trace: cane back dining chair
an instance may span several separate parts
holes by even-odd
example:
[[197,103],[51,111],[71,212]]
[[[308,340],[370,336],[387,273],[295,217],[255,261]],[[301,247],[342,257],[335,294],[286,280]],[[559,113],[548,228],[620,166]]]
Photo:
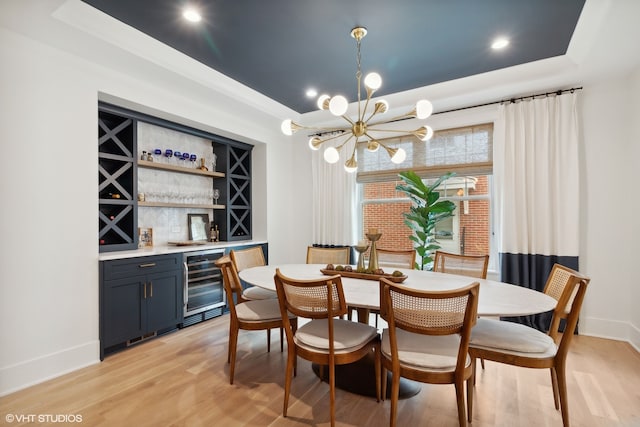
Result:
[[[379,267],[383,269],[387,268],[394,269],[400,268],[411,269],[415,267],[416,249],[406,250],[394,250],[379,248],[377,248],[376,253],[377,253],[378,263]],[[386,271],[386,273],[390,273],[393,271]]]
[[[433,271],[438,272],[461,275],[482,279],[486,279],[488,267],[489,255],[462,255],[440,251],[435,251]],[[484,369],[484,359],[480,359],[482,368]]]
[[[338,318],[346,313],[346,304],[340,275],[311,280],[298,280],[286,277],[277,268],[274,278],[287,340],[288,353],[285,380],[285,390],[283,406],[283,416],[287,417],[287,412],[292,380],[299,356],[314,363],[328,367],[330,394],[330,415],[331,425],[335,426],[335,366],[352,363],[374,352],[376,383],[376,398],[380,401],[380,340],[377,330],[371,326]],[[296,330],[287,326],[289,321],[288,313],[311,320]]]
[[433,271],[452,274],[462,275],[475,278],[486,279],[489,259],[489,255],[461,255],[440,251],[436,251],[435,254]]
[[326,248],[320,247],[308,246],[307,251],[306,264],[325,264],[346,265],[350,263],[350,253],[351,247],[346,247]]
[[[238,250],[231,250],[229,254],[234,264],[236,271],[239,272],[247,268],[258,266],[263,266],[266,264],[264,254],[261,246],[255,246],[250,248]],[[255,286],[251,286],[243,289],[243,298],[250,300],[255,300],[277,298],[275,291],[265,289]]]
[[[270,330],[279,327],[282,333],[283,324],[282,315],[277,299],[248,300],[243,297],[242,290],[235,266],[229,256],[224,256],[216,260],[216,265],[222,270],[223,282],[230,314],[230,326],[227,363],[230,364],[229,374],[230,384],[233,384],[235,367],[238,333],[240,329],[247,330],[267,330],[267,351],[270,352]],[[295,316],[289,315],[288,324],[295,331],[297,327],[297,320]],[[283,342],[281,333],[281,351],[283,351]]]
[[[548,334],[528,326],[511,322],[480,318],[472,332],[469,352],[472,359],[474,382],[475,384],[475,359],[480,358],[510,365],[531,368],[550,368],[555,408],[560,409],[564,426],[569,427],[569,418],[566,381],[566,359],[577,324],[581,308],[590,279],[574,270],[555,263],[543,291],[557,300],[553,313]],[[561,322],[564,318],[565,322],[564,331],[560,334]],[[473,402],[471,397],[470,410],[472,410]]]
[[[434,384],[455,384],[459,425],[467,426],[467,419],[471,422],[471,412],[465,410],[465,382],[467,387],[467,404],[472,390],[472,366],[468,351],[471,330],[477,319],[479,283],[475,282],[463,288],[444,291],[428,291],[412,289],[382,278],[380,282],[380,315],[388,324],[388,328],[383,330],[381,349],[382,378],[386,378],[386,370],[392,371],[392,380],[390,426],[396,425],[400,376],[416,381]],[[386,381],[383,381],[382,397],[386,396]]]

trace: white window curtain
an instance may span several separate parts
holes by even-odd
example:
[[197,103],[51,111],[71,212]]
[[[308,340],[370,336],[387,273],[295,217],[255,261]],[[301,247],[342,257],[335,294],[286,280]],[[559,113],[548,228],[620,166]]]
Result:
[[[579,229],[579,123],[577,109],[577,92],[574,92],[501,105],[494,129],[494,175],[496,192],[499,260],[502,280],[541,291],[552,266],[556,262],[578,269]],[[521,322],[545,330],[548,319],[538,317]]]
[[313,201],[312,211],[313,229],[313,244],[332,246],[353,245],[357,242],[355,234],[355,223],[357,203],[356,196],[356,179],[354,173],[348,173],[344,170],[342,161],[334,164],[329,164],[324,160],[322,150],[312,151]]

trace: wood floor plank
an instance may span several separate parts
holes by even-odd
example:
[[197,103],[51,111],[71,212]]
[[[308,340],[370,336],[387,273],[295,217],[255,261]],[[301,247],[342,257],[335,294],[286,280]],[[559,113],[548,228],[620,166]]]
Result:
[[[108,357],[100,363],[0,398],[0,415],[57,414],[82,415],[83,425],[111,427],[125,425],[148,426],[267,426],[288,427],[329,426],[329,404],[328,385],[317,378],[308,362],[299,359],[298,375],[293,379],[288,418],[282,417],[283,388],[287,354],[280,352],[279,333],[272,334],[271,352],[266,352],[266,333],[262,331],[240,331],[234,385],[229,384],[227,357],[228,318],[223,316],[140,344]],[[568,388],[571,422],[573,427],[601,427],[640,426],[640,355],[627,343],[591,337],[576,336],[568,359]],[[562,426],[561,412],[555,410],[548,371],[512,367],[487,361],[485,370],[478,369],[477,385],[474,389],[473,427]],[[446,385],[423,385],[419,394],[399,402],[398,425],[458,426],[454,387]],[[389,401],[377,402],[373,399],[338,390],[336,394],[336,417],[338,426],[385,426],[389,424]],[[27,422],[12,422],[12,426],[27,425]]]

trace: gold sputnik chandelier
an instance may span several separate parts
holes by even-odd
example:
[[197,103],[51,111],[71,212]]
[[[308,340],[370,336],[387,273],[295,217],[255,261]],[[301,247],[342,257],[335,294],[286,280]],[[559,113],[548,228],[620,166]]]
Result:
[[317,150],[326,142],[335,141],[336,145],[328,146],[324,152],[324,159],[329,163],[336,163],[339,159],[341,149],[345,148],[351,156],[344,162],[344,167],[347,172],[355,172],[357,168],[356,151],[358,144],[366,144],[367,151],[376,152],[381,145],[388,154],[391,161],[398,164],[404,162],[407,153],[401,148],[391,147],[379,139],[381,134],[390,133],[412,135],[424,142],[433,136],[433,129],[426,125],[414,130],[406,130],[388,129],[377,127],[400,120],[414,118],[422,120],[428,118],[433,110],[432,104],[427,100],[421,100],[416,103],[415,108],[405,114],[382,121],[372,120],[388,110],[388,103],[383,100],[376,101],[371,112],[367,113],[372,96],[381,86],[382,80],[379,74],[374,72],[367,74],[364,80],[364,84],[366,91],[366,98],[363,105],[361,98],[361,40],[368,34],[365,27],[356,27],[351,30],[351,36],[357,41],[357,69],[356,76],[358,88],[357,92],[358,100],[357,104],[358,114],[355,120],[347,116],[348,102],[344,96],[338,95],[331,97],[327,95],[321,95],[316,102],[321,110],[328,110],[335,116],[341,117],[348,122],[348,126],[327,128],[313,127],[304,126],[293,122],[289,119],[283,121],[281,128],[284,135],[291,135],[301,129],[308,129],[318,131],[309,140],[310,149]]

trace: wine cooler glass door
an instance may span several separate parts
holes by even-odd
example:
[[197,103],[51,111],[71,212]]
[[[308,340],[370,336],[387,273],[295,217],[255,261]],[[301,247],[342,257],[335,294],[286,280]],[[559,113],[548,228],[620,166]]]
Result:
[[185,253],[186,276],[185,285],[185,308],[184,312],[185,316],[191,315],[226,305],[226,298],[224,293],[221,270],[215,265],[215,261],[224,254],[224,250],[214,250],[212,251],[189,252]]

